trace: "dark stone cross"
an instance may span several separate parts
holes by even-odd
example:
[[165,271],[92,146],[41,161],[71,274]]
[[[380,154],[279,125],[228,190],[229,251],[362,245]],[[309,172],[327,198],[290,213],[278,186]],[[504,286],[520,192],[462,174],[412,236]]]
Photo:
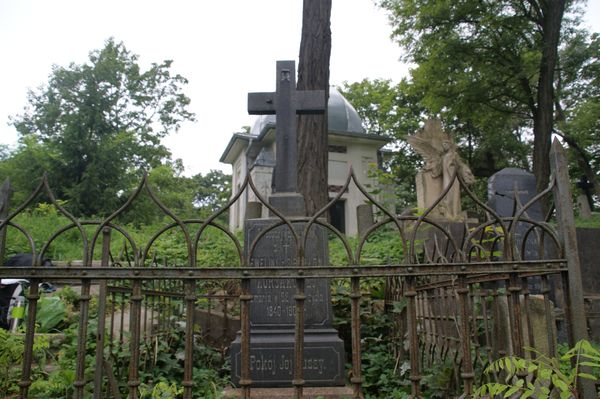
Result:
[[[297,287],[295,279],[262,278],[250,280],[250,292],[253,297],[250,303],[250,344],[249,367],[253,387],[292,387],[295,380],[294,365],[297,358],[295,346],[296,304]],[[303,196],[297,192],[297,113],[322,113],[325,108],[325,91],[295,91],[295,65],[293,61],[277,61],[277,88],[275,93],[248,93],[248,113],[253,114],[276,114],[276,158],[273,183],[273,193],[268,199],[271,206],[287,218],[306,216]],[[320,387],[343,386],[345,379],[345,355],[344,344],[332,326],[333,316],[329,279],[306,279],[304,295],[304,345],[302,357],[303,378],[307,386]],[[280,219],[271,215],[270,219],[245,219],[244,255],[249,257],[249,267],[297,266],[300,262],[299,256],[303,256],[303,265],[308,266],[329,265],[327,231],[318,225],[310,229],[304,242],[302,255],[298,249],[294,236],[302,236],[307,223],[298,221],[293,223],[294,235],[288,226],[272,226],[280,223]],[[241,334],[231,343],[232,383],[237,386],[241,383]],[[250,244],[260,237],[250,254]]]
[[296,91],[295,66],[295,61],[276,61],[276,91],[267,93],[248,93],[248,112],[253,115],[270,114],[276,114],[276,165],[274,170],[273,193],[297,193],[297,114],[314,114],[325,113],[325,92],[321,90],[306,90]]

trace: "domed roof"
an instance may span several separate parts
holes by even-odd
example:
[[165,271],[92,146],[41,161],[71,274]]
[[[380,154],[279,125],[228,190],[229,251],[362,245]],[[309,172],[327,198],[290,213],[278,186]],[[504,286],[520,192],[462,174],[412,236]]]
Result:
[[[334,132],[365,133],[362,125],[362,121],[355,109],[337,89],[332,86],[329,91],[328,110],[328,130]],[[250,132],[253,135],[258,136],[264,132],[265,128],[273,128],[276,122],[276,115],[261,115],[256,121]]]
[[361,120],[356,110],[335,87],[330,87],[329,93],[328,110],[328,125],[329,131],[344,132],[364,133]]

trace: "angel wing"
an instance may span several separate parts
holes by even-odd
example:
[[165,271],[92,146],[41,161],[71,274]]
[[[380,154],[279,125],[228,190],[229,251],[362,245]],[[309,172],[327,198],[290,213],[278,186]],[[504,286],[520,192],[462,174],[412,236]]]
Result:
[[440,176],[442,172],[442,157],[444,153],[444,150],[440,141],[429,139],[431,138],[423,137],[421,134],[406,136],[406,141],[411,145],[416,152],[422,156],[425,161],[424,171],[431,171],[434,177]]

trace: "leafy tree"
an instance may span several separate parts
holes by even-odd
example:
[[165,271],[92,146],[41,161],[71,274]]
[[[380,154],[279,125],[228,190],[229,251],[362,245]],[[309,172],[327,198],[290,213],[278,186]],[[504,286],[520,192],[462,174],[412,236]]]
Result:
[[41,174],[41,170],[46,170],[59,198],[67,199],[70,209],[77,214],[84,215],[104,214],[115,209],[123,199],[121,194],[128,191],[140,176],[140,170],[159,166],[171,154],[161,143],[161,139],[171,132],[177,130],[182,122],[194,119],[194,115],[187,110],[190,100],[181,91],[187,80],[181,76],[170,74],[171,60],[153,64],[145,71],[138,65],[138,56],[129,52],[122,43],[109,39],[102,49],[89,53],[89,62],[80,65],[72,63],[67,67],[55,66],[46,85],[28,93],[28,105],[22,114],[13,118],[12,123],[21,135],[20,146],[14,155],[14,165],[6,168],[14,172],[25,165],[29,177]]
[[211,170],[204,175],[200,173],[192,177],[194,192],[194,204],[204,210],[204,213],[211,213],[216,211],[225,205],[231,196],[231,176],[219,170]]
[[386,136],[395,139],[393,155],[389,154],[383,158],[385,171],[377,171],[377,176],[386,186],[394,188],[394,194],[397,206],[400,211],[410,204],[414,204],[416,198],[414,190],[414,178],[417,168],[421,162],[420,156],[416,155],[412,149],[405,140],[406,135],[416,132],[419,128],[419,124],[424,118],[425,110],[411,91],[410,84],[406,79],[397,84],[393,84],[391,80],[378,79],[372,80],[364,79],[359,82],[349,83],[345,82],[339,90],[354,107],[361,118],[366,132]]
[[571,169],[572,175],[578,178],[583,174],[593,185],[596,196],[600,199],[600,185],[598,178],[600,170],[600,107],[600,35],[596,34],[591,35],[585,31],[574,31],[567,39],[560,52],[560,74],[557,83],[558,98],[555,105],[557,125],[554,131],[562,137],[571,150],[571,155],[574,161]]
[[564,17],[565,13],[573,10],[575,1],[508,0],[488,1],[470,0],[435,2],[416,0],[380,0],[379,4],[388,11],[393,28],[393,36],[406,51],[406,60],[418,65],[412,72],[413,83],[423,94],[423,104],[432,112],[445,114],[445,120],[454,120],[478,136],[492,132],[501,132],[504,137],[513,136],[519,141],[529,131],[533,132],[533,171],[536,176],[539,189],[546,186],[549,176],[549,163],[548,156],[553,123],[555,96],[554,84],[561,30],[568,26]]

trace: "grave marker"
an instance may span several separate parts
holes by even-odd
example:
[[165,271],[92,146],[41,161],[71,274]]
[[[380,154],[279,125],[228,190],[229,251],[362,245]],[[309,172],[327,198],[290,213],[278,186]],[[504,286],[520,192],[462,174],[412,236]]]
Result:
[[[253,387],[291,387],[294,376],[295,310],[296,281],[292,279],[267,279],[251,280],[250,291],[253,296],[250,306],[250,371]],[[276,161],[273,183],[273,193],[269,198],[269,203],[286,217],[305,216],[304,198],[297,191],[297,152],[296,133],[297,113],[325,112],[325,96],[323,91],[295,91],[295,67],[293,61],[277,61],[277,91],[273,93],[250,93],[248,97],[248,109],[251,114],[276,114]],[[345,356],[343,343],[332,326],[332,314],[329,279],[307,279],[305,283],[305,310],[303,364],[303,377],[307,386],[330,386],[343,385]],[[250,261],[250,267],[297,266],[297,249],[292,233],[287,225],[282,225],[265,234],[254,249]],[[313,226],[310,231],[304,251],[304,265],[328,265],[328,245],[326,231],[318,226]],[[266,219],[248,219],[245,223],[245,256],[249,253],[251,243],[264,231],[281,220],[273,217]],[[232,370],[232,383],[238,385],[241,374],[241,339],[239,335],[231,346]],[[293,223],[295,231],[300,237],[307,223]]]

